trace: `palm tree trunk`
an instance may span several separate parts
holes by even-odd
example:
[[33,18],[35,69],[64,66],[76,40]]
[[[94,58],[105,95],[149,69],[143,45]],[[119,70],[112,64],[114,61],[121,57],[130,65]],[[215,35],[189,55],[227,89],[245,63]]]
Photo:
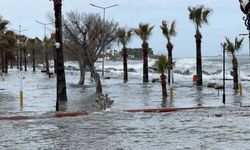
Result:
[[196,38],[196,68],[197,78],[196,85],[198,86],[202,86],[202,64],[201,49],[201,42],[202,36],[199,31],[196,31],[195,40]]
[[149,82],[148,75],[148,43],[147,42],[143,42],[142,46],[143,52],[143,81],[144,83]]
[[57,72],[57,68],[55,64],[57,64],[56,51],[55,47],[53,51],[54,59],[54,71],[55,75]]
[[128,74],[127,61],[127,55],[128,57],[127,50],[127,49],[124,45],[122,52],[123,50],[123,62],[124,76],[124,82],[128,81]]
[[25,71],[27,71],[27,57],[26,48],[24,51],[24,63]]
[[2,72],[4,72],[5,64],[5,60],[4,49],[2,49],[1,52],[1,58],[2,56],[1,63],[1,68]]
[[13,58],[13,56],[10,60],[10,69],[13,69],[13,60],[14,62]]
[[20,51],[20,68],[21,72],[23,69],[22,64],[23,66],[23,54],[21,49]]
[[[3,72],[8,73],[8,68],[9,58],[7,57],[5,57],[5,71]],[[6,56],[6,55],[5,54],[5,56]]]
[[35,66],[35,49],[33,47],[32,52],[32,60],[33,72],[35,72],[36,71]]
[[238,84],[238,62],[236,57],[233,53],[232,66],[233,64],[233,89],[236,91],[238,91],[238,87],[239,89]]
[[[173,64],[172,53],[173,46],[171,42],[168,42],[167,46],[168,54],[168,59],[170,59],[171,63],[171,64]],[[168,84],[170,84],[170,70],[172,69],[172,65],[171,65],[168,69]]]
[[20,49],[19,47],[16,51],[16,59],[17,57],[16,61],[17,69],[19,69],[20,65]]
[[[66,83],[64,65],[63,49],[62,36],[62,29],[61,10],[62,4],[61,0],[53,0],[54,4],[55,16],[55,22],[56,34],[55,38],[56,42],[60,44],[60,46],[56,48],[56,52],[57,64],[56,63],[57,71],[57,101],[59,104],[59,101],[67,101],[66,87]],[[57,105],[58,106],[57,109],[61,107]]]
[[46,72],[49,76],[49,65],[48,52],[47,47],[45,50],[45,62]]
[[167,93],[166,81],[166,77],[163,72],[160,77],[161,79],[162,93],[162,97],[165,98],[168,96]]

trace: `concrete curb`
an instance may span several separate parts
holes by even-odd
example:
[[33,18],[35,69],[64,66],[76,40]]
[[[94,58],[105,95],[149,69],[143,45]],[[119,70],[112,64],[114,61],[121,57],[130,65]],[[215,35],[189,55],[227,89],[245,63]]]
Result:
[[155,108],[147,109],[136,109],[128,110],[124,110],[122,111],[129,112],[146,112],[144,113],[151,112],[157,113],[164,112],[172,112],[177,111],[188,110],[199,109],[212,108],[214,107],[190,107],[188,108],[159,108],[153,109]]
[[0,116],[0,120],[24,120],[31,119],[27,116],[23,116],[19,115],[21,116],[8,116],[4,117]]
[[[78,111],[76,112],[56,112],[54,113],[54,117],[71,117],[83,115],[87,115],[89,114],[85,111]],[[16,116],[0,116],[0,121],[3,120],[14,120],[12,121],[25,120],[31,119],[34,117],[29,116],[20,115]]]
[[240,107],[246,107],[244,108],[249,107],[250,107],[250,104],[246,104],[248,105],[244,104],[246,105],[240,104]]
[[58,117],[70,117],[83,115],[87,115],[89,114],[85,111],[71,112],[62,112],[58,111],[60,112],[55,112],[55,116]]

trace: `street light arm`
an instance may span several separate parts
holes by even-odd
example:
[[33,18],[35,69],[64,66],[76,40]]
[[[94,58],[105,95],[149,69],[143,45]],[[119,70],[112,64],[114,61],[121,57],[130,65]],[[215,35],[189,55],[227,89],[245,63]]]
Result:
[[106,9],[117,6],[119,6],[119,4],[115,4],[107,7],[104,8]]
[[239,34],[239,36],[245,36],[250,34],[248,33],[241,33],[243,34]]
[[39,21],[35,20],[36,22],[40,24],[44,25],[46,24]]
[[94,4],[90,3],[91,6],[103,9],[105,9],[105,7],[98,6]]
[[103,9],[106,9],[117,6],[120,4],[116,4],[105,7],[98,6],[94,4],[90,3],[91,6]]
[[45,23],[35,20],[37,23],[44,25],[54,24],[54,22]]

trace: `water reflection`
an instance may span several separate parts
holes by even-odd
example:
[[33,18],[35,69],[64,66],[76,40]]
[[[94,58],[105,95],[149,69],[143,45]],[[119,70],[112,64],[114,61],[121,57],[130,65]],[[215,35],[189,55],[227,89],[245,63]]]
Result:
[[161,107],[165,107],[163,108],[168,107],[174,107],[174,100],[168,99],[168,97],[163,98],[165,97],[162,98]]
[[203,103],[204,95],[203,90],[203,86],[196,86],[196,91],[195,95],[196,95],[194,98],[195,103],[196,101],[197,106],[202,106],[204,102]]

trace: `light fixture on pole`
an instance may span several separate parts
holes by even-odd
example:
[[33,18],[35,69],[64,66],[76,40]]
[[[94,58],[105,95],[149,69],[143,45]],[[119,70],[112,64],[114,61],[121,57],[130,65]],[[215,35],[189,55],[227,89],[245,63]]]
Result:
[[246,16],[243,17],[244,23],[247,28],[247,29],[249,33],[247,34],[238,34],[241,35],[248,35],[249,41],[249,58],[250,56],[250,1],[248,0],[239,0],[240,4],[240,8],[241,10]]
[[[103,9],[103,17],[104,29],[105,31],[105,15],[106,9],[117,6],[120,4],[116,4],[104,7],[100,6],[90,3],[91,6],[98,8]],[[102,52],[103,52],[102,68],[102,76],[104,76],[104,63],[105,55],[104,57],[105,53],[104,55],[105,49],[104,47]]]

